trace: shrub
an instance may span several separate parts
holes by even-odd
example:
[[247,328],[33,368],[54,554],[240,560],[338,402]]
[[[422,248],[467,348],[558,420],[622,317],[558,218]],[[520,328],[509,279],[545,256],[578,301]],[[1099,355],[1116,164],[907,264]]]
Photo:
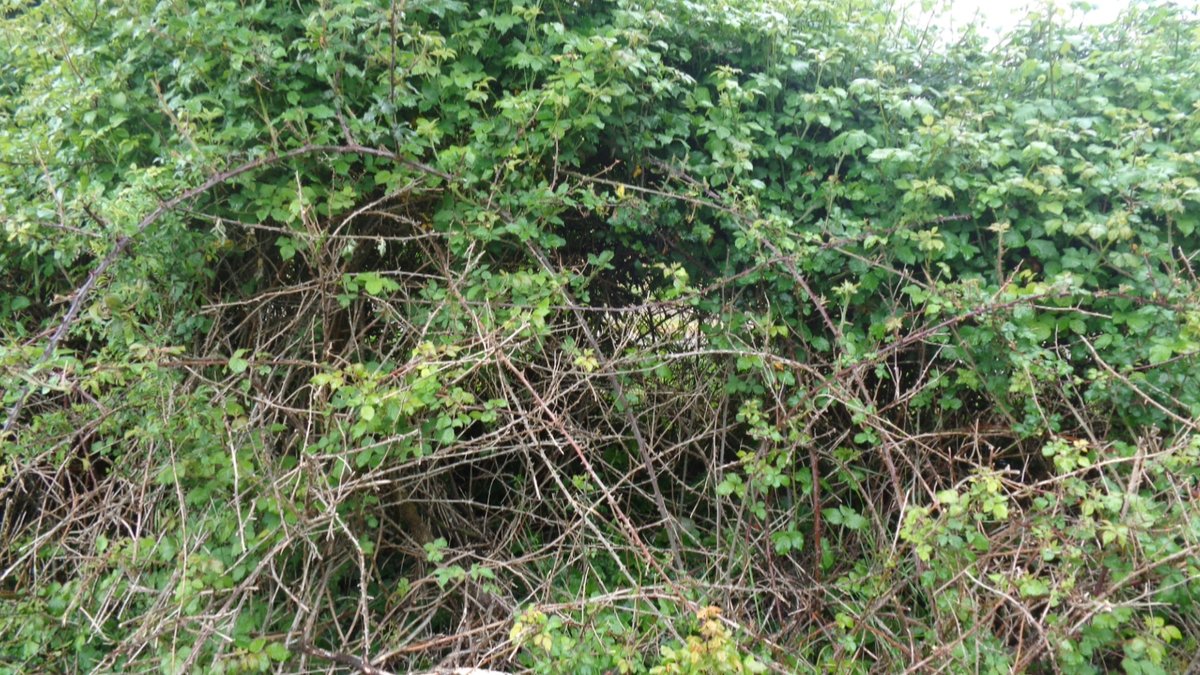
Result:
[[1080,28],[1051,11],[1035,13],[995,46],[971,32],[949,43],[873,0],[419,3],[12,2],[5,19],[0,139],[0,374],[6,418],[0,440],[0,669],[39,670],[294,671],[302,667],[400,670],[462,665],[550,672],[731,672],[900,669],[1182,672],[1196,650],[1199,304],[1193,253],[1200,248],[1200,67],[1195,16],[1172,4],[1138,6],[1112,25]]

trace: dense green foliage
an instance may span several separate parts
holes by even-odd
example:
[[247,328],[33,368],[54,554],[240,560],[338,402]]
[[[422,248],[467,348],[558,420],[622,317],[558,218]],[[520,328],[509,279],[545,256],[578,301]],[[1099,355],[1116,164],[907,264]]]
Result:
[[0,398],[0,671],[231,671],[372,666],[397,671],[453,664],[552,673],[854,672],[941,669],[951,672],[1181,673],[1200,648],[1200,280],[1200,23],[1177,6],[1142,5],[1111,26],[1075,28],[1054,12],[1035,13],[994,47],[972,33],[948,43],[881,0],[297,1],[7,2],[0,65]]

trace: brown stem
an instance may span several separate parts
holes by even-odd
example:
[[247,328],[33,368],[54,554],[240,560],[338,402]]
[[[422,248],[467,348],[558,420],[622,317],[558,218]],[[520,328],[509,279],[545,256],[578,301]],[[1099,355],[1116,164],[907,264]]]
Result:
[[[323,153],[344,154],[359,154],[386,158],[446,180],[453,179],[450,175],[423,163],[402,157],[389,150],[353,144],[349,145],[307,145],[281,153],[272,153],[211,176],[198,186],[185,191],[162,203],[138,223],[132,234],[120,236],[108,253],[90,273],[85,281],[73,294],[71,303],[38,359],[31,367],[31,371],[42,365],[51,358],[59,344],[65,337],[100,278],[131,246],[135,237],[141,234],[163,216],[182,204],[229,180],[254,170],[300,156]],[[0,431],[0,438],[6,437],[15,426],[29,392],[29,384],[24,384],[10,409],[4,427]]]

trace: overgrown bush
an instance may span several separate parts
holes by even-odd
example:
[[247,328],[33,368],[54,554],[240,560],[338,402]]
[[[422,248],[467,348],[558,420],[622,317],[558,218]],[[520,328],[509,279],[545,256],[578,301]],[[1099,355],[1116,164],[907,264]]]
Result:
[[850,672],[1184,672],[1200,648],[1200,428],[1200,287],[1194,270],[1200,243],[1200,23],[1172,4],[1140,5],[1113,25],[1080,28],[1052,10],[1033,14],[995,46],[973,33],[949,41],[884,0],[182,2],[7,2],[0,62],[0,384],[6,417],[0,444],[0,668],[9,671],[402,671],[454,666],[569,673]]

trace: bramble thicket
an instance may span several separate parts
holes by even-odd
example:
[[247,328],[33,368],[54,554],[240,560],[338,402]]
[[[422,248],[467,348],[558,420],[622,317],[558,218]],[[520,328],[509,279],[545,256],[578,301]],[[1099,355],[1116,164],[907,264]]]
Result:
[[1083,26],[1072,12],[1037,9],[1001,39],[950,34],[889,0],[330,0],[4,2],[0,85],[0,672],[405,672],[457,667],[533,673],[967,672],[1176,673],[1200,666],[1200,280],[1200,26],[1191,7],[1141,2],[1110,25]]

